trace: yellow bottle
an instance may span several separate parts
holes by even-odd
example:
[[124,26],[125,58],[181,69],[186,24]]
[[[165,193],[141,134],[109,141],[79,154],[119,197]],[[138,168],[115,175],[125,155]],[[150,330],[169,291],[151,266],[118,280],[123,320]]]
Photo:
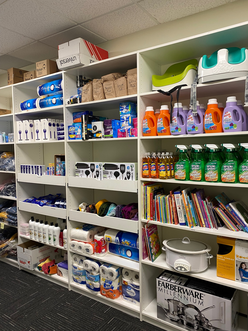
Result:
[[164,152],[163,153],[162,151],[160,160],[159,165],[160,163],[159,170],[159,178],[162,179],[167,179],[166,163],[166,160]]
[[171,178],[174,178],[175,177],[174,172],[174,161],[173,152],[168,153],[170,154],[169,160],[170,164],[170,172]]
[[166,152],[165,158],[166,162],[166,167],[167,177],[168,179],[171,178],[170,162],[170,157],[169,152]]

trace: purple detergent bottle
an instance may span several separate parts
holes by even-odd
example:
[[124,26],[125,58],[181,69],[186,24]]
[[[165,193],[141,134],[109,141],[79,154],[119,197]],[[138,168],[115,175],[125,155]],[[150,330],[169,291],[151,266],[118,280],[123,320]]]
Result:
[[204,104],[200,104],[200,109],[203,114],[204,116],[205,114],[206,108]]
[[187,133],[190,134],[198,134],[203,133],[204,127],[203,128],[204,122],[204,117],[203,113],[200,109],[200,106],[198,100],[197,103],[197,115],[195,116],[193,115],[193,111],[191,108],[189,112],[188,111],[187,122]]
[[231,96],[229,97],[228,97],[226,102],[226,106],[223,113],[222,120],[223,131],[226,132],[235,132],[242,131],[242,114],[241,110],[237,105],[237,101],[235,96]]
[[241,109],[242,117],[242,131],[247,131],[248,129],[248,116],[245,111],[242,103],[241,100],[237,100],[237,106]]
[[182,103],[175,103],[173,108],[172,117],[172,123],[170,123],[170,130],[172,135],[177,135],[186,134],[187,121],[187,117],[184,111],[183,110]]

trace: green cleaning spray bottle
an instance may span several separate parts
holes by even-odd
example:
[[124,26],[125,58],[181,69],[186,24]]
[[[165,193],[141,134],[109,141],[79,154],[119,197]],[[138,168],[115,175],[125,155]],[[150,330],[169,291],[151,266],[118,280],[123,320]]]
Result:
[[221,170],[222,162],[219,153],[219,148],[217,145],[213,144],[205,144],[205,146],[208,150],[208,161],[205,166],[205,181],[210,182],[220,182],[221,180]]
[[242,183],[248,183],[248,143],[240,143],[239,145],[243,150],[243,161],[239,166],[239,182]]
[[232,144],[223,143],[225,144],[221,144],[225,153],[225,161],[222,165],[221,170],[221,181],[225,183],[237,183],[238,181],[238,162],[237,158],[235,154],[235,146]]
[[176,145],[177,149],[178,151],[179,149],[179,159],[177,163],[176,161],[175,168],[175,179],[180,180],[189,180],[189,173],[190,163],[188,153],[187,155],[188,147],[185,145]]
[[191,155],[192,157],[190,163],[190,180],[195,181],[204,181],[205,179],[205,175],[204,177],[205,171],[205,161],[203,153],[203,149],[201,145],[191,145]]

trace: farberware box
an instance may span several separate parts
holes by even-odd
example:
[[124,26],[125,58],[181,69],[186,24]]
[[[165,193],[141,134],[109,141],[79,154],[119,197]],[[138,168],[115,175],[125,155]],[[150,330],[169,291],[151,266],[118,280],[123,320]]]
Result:
[[238,292],[234,289],[224,286],[193,278],[187,276],[166,271],[156,279],[157,295],[157,318],[181,327],[187,330],[217,331],[233,331],[237,330],[238,306]]

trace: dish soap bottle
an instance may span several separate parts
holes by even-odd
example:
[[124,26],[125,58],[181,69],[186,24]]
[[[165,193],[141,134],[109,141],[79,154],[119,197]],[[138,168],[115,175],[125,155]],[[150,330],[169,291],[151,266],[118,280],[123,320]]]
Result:
[[232,144],[222,144],[223,147],[225,152],[226,159],[221,168],[221,181],[227,183],[237,183],[238,181],[238,161],[236,157],[234,152],[235,150],[235,146]]
[[202,146],[200,145],[191,145],[192,150],[191,155],[193,156],[191,161],[190,164],[190,180],[197,181],[204,181],[205,179],[205,163],[204,156],[202,152]]
[[248,183],[248,143],[240,143],[239,145],[244,149],[243,160],[243,161],[239,166],[239,182],[242,183]]
[[158,178],[158,160],[155,152],[152,152],[152,155],[150,165],[150,177],[153,178]]
[[143,157],[142,162],[142,177],[145,178],[149,178],[150,176],[150,166],[149,162],[150,156],[149,152],[145,154],[145,157]]
[[208,161],[205,166],[205,181],[210,182],[220,182],[221,180],[221,169],[222,163],[218,152],[219,150],[218,146],[214,144],[207,144],[205,145],[209,150],[208,157]]
[[159,179],[167,179],[166,163],[165,153],[163,152],[162,151],[160,160],[159,165]]
[[189,158],[187,153],[188,147],[185,145],[176,145],[176,146],[179,151],[179,159],[177,163],[175,165],[175,179],[180,180],[189,180],[189,169],[190,163]]

